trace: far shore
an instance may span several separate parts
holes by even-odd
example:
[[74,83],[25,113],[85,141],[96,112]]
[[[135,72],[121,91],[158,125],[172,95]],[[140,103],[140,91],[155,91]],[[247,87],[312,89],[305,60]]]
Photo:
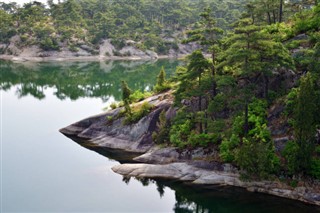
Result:
[[0,59],[5,60],[19,62],[24,62],[28,61],[35,62],[40,62],[61,61],[83,61],[81,60],[90,61],[95,61],[116,60],[147,60],[168,59],[178,59],[183,57],[187,55],[168,56],[170,55],[160,55],[156,58],[145,57],[133,56],[120,57],[118,56],[109,56],[111,57],[96,55],[98,56],[82,56],[62,57],[32,57],[24,56],[4,55],[0,55]]

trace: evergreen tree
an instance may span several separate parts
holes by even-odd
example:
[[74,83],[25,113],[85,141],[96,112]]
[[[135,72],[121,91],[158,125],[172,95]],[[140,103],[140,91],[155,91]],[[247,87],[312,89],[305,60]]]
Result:
[[122,99],[124,103],[125,112],[130,115],[132,113],[131,111],[130,102],[131,104],[130,97],[131,93],[132,95],[132,90],[130,89],[125,81],[123,81],[121,82],[122,94]]
[[216,56],[219,49],[219,39],[224,31],[220,28],[216,26],[216,22],[214,18],[213,19],[212,10],[208,7],[204,9],[204,10],[200,15],[201,19],[197,26],[198,26],[196,29],[192,30],[187,33],[189,37],[189,38],[184,41],[184,43],[194,42],[198,42],[203,48],[203,50],[207,50],[211,53],[212,65],[211,63],[212,84],[212,99],[216,94],[216,78],[215,80],[216,74],[215,66],[216,60]]
[[296,168],[300,171],[306,172],[309,168],[310,165],[311,155],[314,149],[315,142],[316,128],[316,119],[317,107],[314,83],[311,74],[307,72],[306,76],[301,78],[300,84],[297,96],[295,103],[294,112],[294,130],[295,140],[299,147],[296,160],[297,164]]
[[165,80],[166,74],[163,66],[160,71],[158,76],[157,77],[157,86],[162,87],[164,86],[166,79]]

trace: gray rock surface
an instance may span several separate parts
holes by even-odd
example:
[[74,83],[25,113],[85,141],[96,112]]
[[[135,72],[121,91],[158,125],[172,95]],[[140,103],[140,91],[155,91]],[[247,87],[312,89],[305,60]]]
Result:
[[269,181],[260,181],[258,182],[254,181],[246,182],[241,180],[239,174],[237,173],[226,171],[217,171],[201,169],[192,165],[182,162],[180,163],[171,163],[163,165],[145,164],[121,164],[113,167],[112,170],[117,173],[126,176],[142,178],[155,178],[170,179],[179,181],[188,182],[192,184],[205,185],[233,186],[245,188],[249,191],[269,194],[281,197],[293,199],[317,205],[320,205],[320,192],[312,189],[312,188],[299,187],[293,188],[279,184],[281,183]]
[[[106,156],[113,155],[115,160],[120,155],[128,155],[127,152],[134,153],[129,160],[128,158],[119,159],[120,162],[136,162],[133,164],[123,164],[113,167],[112,170],[117,173],[126,176],[132,176],[140,178],[161,178],[201,185],[216,185],[241,187],[253,192],[259,192],[302,201],[311,204],[320,205],[320,194],[319,185],[307,186],[301,186],[293,188],[279,181],[254,181],[246,182],[241,180],[238,169],[230,164],[223,164],[214,160],[218,158],[218,152],[213,148],[180,149],[172,147],[161,148],[156,146],[152,141],[152,132],[156,130],[159,115],[162,110],[166,110],[166,115],[167,119],[171,119],[176,114],[176,108],[172,107],[172,98],[169,91],[168,93],[157,95],[144,100],[154,105],[155,109],[148,115],[144,117],[135,124],[127,125],[122,124],[123,118],[118,118],[108,122],[106,117],[116,117],[121,109],[120,108],[82,120],[60,130],[64,134],[86,147]],[[283,149],[283,141],[288,140],[285,138],[278,138],[276,147],[280,150]],[[274,117],[276,117],[282,111],[275,109]]]
[[[85,140],[87,145],[90,144],[91,146],[102,147],[110,149],[118,149],[130,152],[144,153],[154,146],[152,139],[152,133],[156,128],[156,123],[162,110],[166,110],[169,109],[172,103],[170,100],[161,98],[164,94],[151,97],[145,100],[146,101],[155,106],[155,108],[149,115],[142,118],[136,123],[128,125],[123,124],[124,117],[116,118],[121,108],[109,111],[109,112],[94,116],[75,123],[67,127],[60,129],[60,132],[69,137],[77,139],[77,142],[81,143],[81,141]],[[107,117],[114,118],[112,122],[107,122]]]

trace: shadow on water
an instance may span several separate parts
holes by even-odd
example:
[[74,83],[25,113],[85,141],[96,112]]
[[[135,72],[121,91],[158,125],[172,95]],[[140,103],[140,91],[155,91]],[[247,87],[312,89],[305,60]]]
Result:
[[68,137],[81,146],[92,151],[96,152],[101,155],[111,160],[113,160],[117,161],[122,164],[127,163],[138,163],[132,159],[136,157],[142,154],[140,153],[126,152],[122,150],[118,149],[110,149],[93,145],[94,144],[87,142],[89,141],[82,140],[76,137],[68,136],[66,137]]
[[[253,193],[237,187],[215,186],[197,186],[173,181],[148,179],[144,178],[133,178],[142,183],[143,186],[147,186],[150,184],[155,184],[161,198],[165,193],[165,187],[175,191],[175,203],[173,208],[173,212],[180,213],[190,212],[203,213],[217,212],[221,213],[240,212],[265,213],[313,213],[320,212],[320,208],[312,205],[308,205],[297,201],[275,197],[270,195]],[[130,182],[130,177],[123,177],[123,181],[128,185]]]
[[[123,182],[130,185],[130,180],[134,179],[140,182],[143,186],[147,187],[151,184],[155,184],[160,197],[161,199],[165,194],[165,189],[168,188],[175,192],[175,203],[173,209],[174,212],[179,213],[191,212],[202,213],[218,212],[225,213],[235,212],[270,213],[320,213],[320,207],[310,205],[297,201],[264,194],[249,192],[241,188],[229,186],[216,186],[212,185],[198,186],[188,183],[184,183],[162,179],[139,178],[133,177],[123,176]],[[110,159],[116,160],[121,163],[136,163],[133,158],[138,156],[140,154],[134,153],[124,152],[120,150],[112,150],[104,148],[92,146],[84,141],[80,141],[79,139],[73,138],[73,140],[82,146],[98,153]]]
[[137,61],[111,61],[89,62],[46,62],[38,63],[32,62],[17,63],[0,60],[0,89],[5,91],[17,85],[16,96],[21,97],[31,95],[40,100],[45,98],[45,90],[49,88],[54,89],[54,94],[58,99],[63,100],[67,98],[74,100],[85,97],[91,97],[100,98],[104,101],[108,101],[111,96],[118,102],[121,98],[121,80],[125,80],[133,90],[151,90],[156,81],[156,77],[163,66],[169,77],[174,73],[176,66],[180,64],[177,60]]

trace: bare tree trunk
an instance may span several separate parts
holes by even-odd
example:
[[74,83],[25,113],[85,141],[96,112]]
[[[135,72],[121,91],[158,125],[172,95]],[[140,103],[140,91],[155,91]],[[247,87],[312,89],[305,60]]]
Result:
[[267,101],[269,97],[268,96],[269,84],[269,80],[268,76],[263,75],[264,77],[264,85],[265,83],[264,92],[264,97]]
[[282,21],[283,11],[283,0],[280,0],[279,11],[279,23],[283,22]]
[[276,23],[276,15],[274,10],[272,11],[273,15],[273,22]]
[[272,24],[271,21],[271,16],[270,12],[267,12],[268,20],[268,24],[271,25]]

